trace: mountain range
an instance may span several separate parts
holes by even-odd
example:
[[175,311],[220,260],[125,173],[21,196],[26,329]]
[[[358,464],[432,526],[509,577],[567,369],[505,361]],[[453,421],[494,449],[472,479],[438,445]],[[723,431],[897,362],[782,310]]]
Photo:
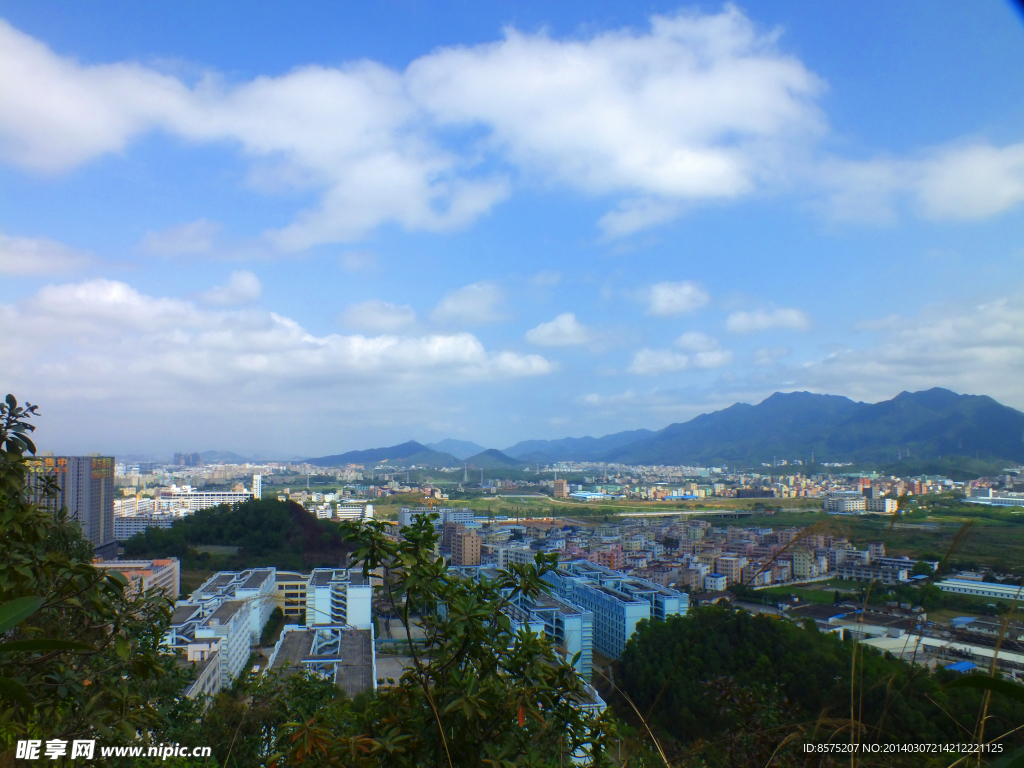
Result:
[[[1024,413],[984,396],[960,395],[943,388],[902,393],[890,400],[873,403],[858,402],[845,397],[804,392],[775,393],[757,405],[739,403],[654,432],[642,429],[603,436],[523,441],[502,451],[491,449],[462,458],[412,441],[398,446],[349,453],[309,460],[322,466],[380,462],[450,466],[462,464],[483,469],[523,467],[529,464],[559,461],[582,461],[639,464],[755,466],[778,459],[824,462],[861,462],[888,463],[903,459],[931,459],[955,456],[1024,462]],[[450,440],[432,444],[436,447],[452,447],[464,454],[467,447],[480,448],[476,444]]]
[[486,450],[484,447],[473,442],[448,438],[438,442],[425,444],[426,447],[432,450],[450,454],[460,460],[464,460],[476,455],[482,453]]

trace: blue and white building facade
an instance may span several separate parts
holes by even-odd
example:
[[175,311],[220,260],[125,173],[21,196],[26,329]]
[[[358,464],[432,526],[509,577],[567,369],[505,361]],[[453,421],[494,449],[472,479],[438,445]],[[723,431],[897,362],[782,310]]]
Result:
[[644,619],[664,620],[669,616],[687,614],[689,606],[688,594],[582,560],[565,563],[544,577],[558,597],[591,613],[593,618],[593,646],[608,658],[618,658],[639,622]]

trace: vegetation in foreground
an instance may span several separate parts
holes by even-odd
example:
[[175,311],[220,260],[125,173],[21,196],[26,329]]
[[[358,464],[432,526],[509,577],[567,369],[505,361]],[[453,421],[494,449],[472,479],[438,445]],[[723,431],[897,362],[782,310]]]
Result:
[[[974,729],[986,695],[981,689],[945,689],[958,675],[944,670],[933,672],[817,630],[809,620],[806,626],[716,606],[692,609],[689,616],[642,624],[629,642],[621,659],[618,686],[658,734],[674,765],[744,765],[805,765],[805,742],[850,743],[851,737],[863,744],[975,742]],[[1000,696],[988,703],[986,734],[1010,734],[1001,741],[1007,754],[1024,745],[1024,733],[1013,731],[1024,722],[1024,702]],[[932,756],[860,756],[859,765],[929,765]],[[620,700],[616,707],[627,716],[633,707]]]

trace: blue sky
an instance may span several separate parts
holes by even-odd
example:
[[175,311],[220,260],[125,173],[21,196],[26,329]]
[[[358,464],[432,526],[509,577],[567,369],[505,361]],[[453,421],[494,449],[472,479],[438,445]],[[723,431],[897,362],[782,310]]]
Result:
[[43,407],[42,445],[53,450],[146,453],[211,449],[308,455],[451,436],[502,448],[523,439],[655,428],[739,401],[756,402],[774,391],[811,390],[871,401],[933,386],[986,395],[1023,409],[1024,330],[1024,24],[1009,2],[919,2],[681,4],[669,3],[209,3],[200,11],[177,3],[0,4],[0,386]]

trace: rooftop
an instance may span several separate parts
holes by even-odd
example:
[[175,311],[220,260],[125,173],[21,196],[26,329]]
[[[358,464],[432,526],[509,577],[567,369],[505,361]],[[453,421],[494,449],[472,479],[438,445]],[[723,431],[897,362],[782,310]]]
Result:
[[273,575],[274,571],[271,569],[255,569],[241,586],[242,589],[256,589],[264,583]]
[[201,606],[192,604],[185,604],[176,606],[172,615],[171,624],[179,626],[199,616]]
[[240,611],[247,604],[243,601],[237,600],[230,600],[222,603],[210,617],[211,620],[217,620],[222,624],[226,623]]

